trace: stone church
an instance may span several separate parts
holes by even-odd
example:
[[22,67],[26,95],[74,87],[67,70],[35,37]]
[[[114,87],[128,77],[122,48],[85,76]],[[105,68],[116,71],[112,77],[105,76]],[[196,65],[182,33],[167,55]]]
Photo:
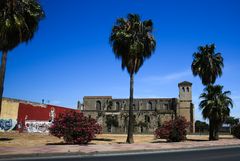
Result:
[[[165,121],[173,119],[177,116],[184,116],[190,123],[189,132],[194,132],[194,106],[192,102],[192,83],[185,81],[178,84],[179,94],[179,98],[134,98],[133,108],[134,118],[134,133],[153,133],[157,127],[161,126]],[[102,125],[104,133],[126,133],[127,129],[128,119],[129,99],[121,98],[112,98],[112,96],[84,96],[81,110],[86,116],[94,118]]]

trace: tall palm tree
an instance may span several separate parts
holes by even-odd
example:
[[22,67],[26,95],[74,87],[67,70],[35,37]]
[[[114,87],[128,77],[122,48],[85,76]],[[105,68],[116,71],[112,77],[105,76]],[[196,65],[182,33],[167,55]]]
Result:
[[221,55],[221,53],[215,53],[215,45],[213,44],[209,45],[201,46],[198,48],[198,52],[195,52],[193,55],[193,61],[191,66],[193,75],[195,76],[199,76],[201,78],[202,82],[203,85],[207,85],[214,84],[216,80],[216,78],[221,76],[222,74],[222,69],[224,66],[223,62],[223,58]]
[[30,41],[33,37],[36,30],[37,30],[39,21],[44,17],[44,13],[40,4],[35,0],[1,0],[0,3],[0,50],[2,53],[1,65],[0,74],[0,114],[1,112],[2,99],[4,82],[6,68],[7,56],[8,52],[13,49],[21,43]]
[[230,114],[230,109],[229,107],[233,108],[233,103],[231,98],[228,96],[231,94],[230,91],[224,91],[223,93],[223,86],[218,85],[212,86],[214,85],[208,85],[204,90],[204,92],[200,95],[200,99],[202,99],[199,106],[202,110],[202,114],[204,118],[205,119],[209,119],[209,140],[218,140],[218,133],[219,127],[226,119]]
[[133,102],[134,80],[134,74],[136,74],[146,59],[150,57],[154,51],[156,46],[156,42],[152,34],[153,28],[153,22],[150,20],[141,21],[140,16],[136,14],[128,14],[127,18],[119,18],[116,22],[112,29],[110,40],[111,45],[114,53],[116,57],[122,61],[122,66],[121,64],[123,70],[126,68],[130,76],[130,92],[129,103],[129,115],[128,132],[127,143],[134,143],[133,136]]

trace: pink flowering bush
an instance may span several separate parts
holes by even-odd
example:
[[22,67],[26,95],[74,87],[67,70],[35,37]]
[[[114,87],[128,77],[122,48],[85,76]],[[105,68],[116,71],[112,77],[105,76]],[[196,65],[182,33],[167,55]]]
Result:
[[156,130],[154,134],[155,134],[156,138],[163,139],[165,139],[170,142],[177,142],[181,141],[186,140],[187,131],[188,125],[189,127],[189,122],[183,117],[176,117],[174,120],[166,121],[161,127]]
[[53,125],[49,128],[50,134],[59,138],[63,138],[66,143],[81,144],[86,144],[92,140],[95,136],[101,132],[101,126],[97,123],[95,119],[89,118],[85,116],[80,112],[71,111],[69,112],[63,113],[58,116],[58,117],[54,119]]

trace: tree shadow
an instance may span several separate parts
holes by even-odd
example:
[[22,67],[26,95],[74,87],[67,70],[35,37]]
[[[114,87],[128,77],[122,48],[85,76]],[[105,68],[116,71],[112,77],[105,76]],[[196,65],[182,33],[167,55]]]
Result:
[[95,138],[92,140],[97,141],[109,141],[110,142],[114,140],[115,139],[102,138]]
[[73,143],[72,143],[58,142],[56,143],[46,143],[46,145],[78,145]]
[[210,141],[207,139],[188,139],[185,141],[195,141],[199,142]]
[[115,142],[118,144],[127,144],[129,143],[123,142]]
[[0,138],[0,141],[9,141],[13,140],[13,138]]
[[150,142],[151,143],[169,143],[165,140],[158,140]]
[[93,145],[97,145],[94,143],[80,144],[71,143],[59,142],[57,143],[46,143],[46,145],[75,145],[84,146]]
[[[68,143],[61,141],[63,142],[59,142],[55,143],[57,142],[53,143],[46,143],[46,145],[82,145],[80,146],[85,145],[96,145],[96,143],[92,143],[90,142],[86,144],[80,144]],[[95,138],[91,141],[106,141],[110,142],[114,140],[113,139],[101,138]]]

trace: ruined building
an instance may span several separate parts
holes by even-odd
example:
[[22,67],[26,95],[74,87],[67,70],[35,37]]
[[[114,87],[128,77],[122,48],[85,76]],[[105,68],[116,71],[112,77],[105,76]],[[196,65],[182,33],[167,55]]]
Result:
[[[134,118],[134,133],[153,133],[157,127],[161,126],[164,122],[168,120],[173,119],[177,116],[184,116],[190,123],[189,132],[194,132],[194,106],[192,102],[192,83],[185,81],[178,84],[179,92],[179,98],[134,98],[133,108]],[[112,98],[112,96],[85,96],[83,99],[83,104],[81,110],[86,116],[94,118],[102,125],[104,133],[126,133],[127,129],[128,119],[129,99]]]

